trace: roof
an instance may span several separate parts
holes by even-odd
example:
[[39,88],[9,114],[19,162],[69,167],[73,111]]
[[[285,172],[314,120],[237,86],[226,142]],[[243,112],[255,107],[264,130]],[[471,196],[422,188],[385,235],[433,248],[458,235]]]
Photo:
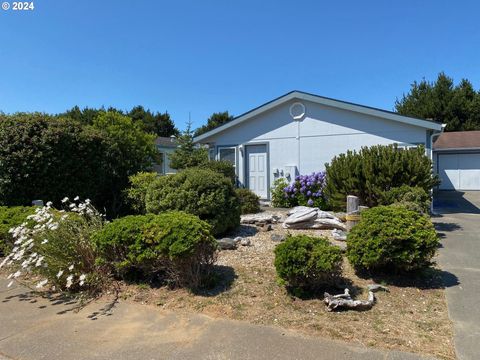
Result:
[[155,140],[155,144],[162,147],[167,147],[176,148],[177,146],[177,139],[174,137],[157,137]]
[[473,149],[480,148],[480,131],[461,131],[457,132],[446,132],[441,134],[436,140],[433,145],[433,150],[459,149]]
[[351,111],[374,116],[394,121],[396,121],[433,130],[441,131],[442,127],[442,123],[436,121],[428,120],[401,115],[395,112],[385,110],[344,101],[321,96],[300,91],[295,90],[288,93],[268,102],[245,113],[224,124],[201,135],[194,138],[195,142],[201,141],[211,136],[219,133],[227,129],[245,121],[261,113],[269,110],[284,103],[294,99],[303,100],[312,102],[332,107]]

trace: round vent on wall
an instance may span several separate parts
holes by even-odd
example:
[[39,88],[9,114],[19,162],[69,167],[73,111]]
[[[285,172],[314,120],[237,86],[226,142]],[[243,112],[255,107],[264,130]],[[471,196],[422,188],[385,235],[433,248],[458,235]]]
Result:
[[294,120],[301,120],[305,114],[305,107],[302,103],[298,102],[294,103],[290,106],[290,114]]

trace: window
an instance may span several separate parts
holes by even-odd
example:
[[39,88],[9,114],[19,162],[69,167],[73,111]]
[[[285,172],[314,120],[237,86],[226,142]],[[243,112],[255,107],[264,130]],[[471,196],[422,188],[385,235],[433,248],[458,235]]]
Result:
[[219,148],[218,153],[218,159],[230,162],[234,167],[235,169],[236,167],[236,150],[233,146],[228,148]]

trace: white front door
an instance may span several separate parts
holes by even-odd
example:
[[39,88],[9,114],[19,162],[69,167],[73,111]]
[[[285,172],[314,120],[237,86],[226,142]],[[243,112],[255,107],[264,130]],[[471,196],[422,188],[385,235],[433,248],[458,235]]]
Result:
[[247,168],[248,188],[263,199],[268,199],[268,189],[267,180],[268,176],[267,161],[267,154],[266,145],[246,145],[247,161]]

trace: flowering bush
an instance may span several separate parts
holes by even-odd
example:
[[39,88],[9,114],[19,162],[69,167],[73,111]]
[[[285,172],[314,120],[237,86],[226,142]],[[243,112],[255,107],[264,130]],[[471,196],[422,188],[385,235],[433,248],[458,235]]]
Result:
[[96,249],[90,237],[103,226],[104,221],[103,216],[93,207],[88,199],[81,203],[77,197],[70,203],[67,197],[61,201],[66,205],[66,210],[54,210],[50,201],[43,207],[38,207],[33,214],[27,217],[29,221],[9,230],[14,241],[12,250],[0,264],[0,267],[7,266],[13,270],[7,279],[11,279],[8,288],[23,275],[31,274],[39,277],[40,281],[35,286],[40,289],[48,286],[53,290],[69,291],[73,292],[88,291],[93,292],[97,291],[106,279],[107,275],[96,262],[97,256]]
[[326,203],[323,191],[326,180],[325,172],[321,172],[315,173],[315,172],[310,175],[301,175],[296,177],[294,182],[284,188],[284,197],[290,200],[290,204],[293,206],[299,205],[306,206],[324,208],[326,207]]

